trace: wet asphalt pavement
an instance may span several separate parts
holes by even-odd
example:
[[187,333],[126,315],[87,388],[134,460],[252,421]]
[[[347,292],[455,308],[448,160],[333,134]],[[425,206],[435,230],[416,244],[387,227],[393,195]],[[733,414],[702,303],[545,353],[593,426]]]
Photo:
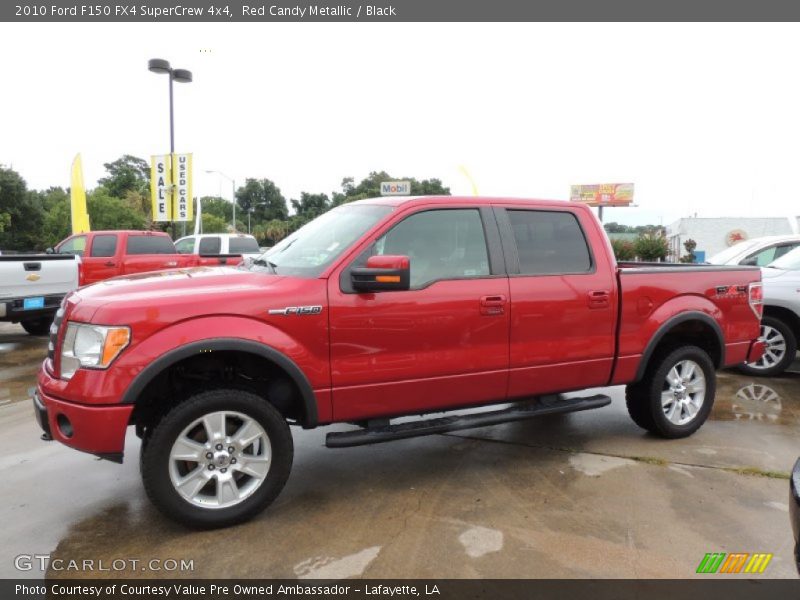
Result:
[[[775,554],[762,577],[796,577],[788,515],[788,472],[800,453],[800,373],[772,379],[749,378],[730,371],[719,372],[717,398],[711,418],[697,434],[685,440],[665,441],[644,433],[627,418],[622,387],[604,389],[615,401],[602,409],[366,447],[336,450],[324,448],[325,429],[310,431],[294,429],[296,453],[292,475],[279,500],[253,521],[224,531],[191,532],[165,519],[148,503],[138,476],[138,439],[129,431],[124,465],[104,462],[54,443],[41,442],[27,394],[46,351],[46,339],[29,337],[19,326],[1,323],[0,338],[0,577],[44,577],[36,560],[28,572],[15,568],[15,556],[44,554],[64,561],[46,575],[63,577],[416,578],[691,578],[706,552],[766,552]],[[69,561],[93,561],[94,571],[73,569]],[[193,570],[174,570],[171,560],[193,561]]]

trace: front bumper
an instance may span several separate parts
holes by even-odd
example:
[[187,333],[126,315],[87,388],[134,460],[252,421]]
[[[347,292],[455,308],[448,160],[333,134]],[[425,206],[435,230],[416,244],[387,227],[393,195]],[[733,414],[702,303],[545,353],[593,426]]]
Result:
[[58,399],[48,395],[39,384],[32,397],[36,418],[45,435],[62,443],[74,449],[93,454],[115,462],[122,462],[126,432],[134,405],[110,405],[100,406],[79,404]]
[[790,515],[795,541],[795,560],[798,572],[800,574],[800,458],[794,466],[792,475],[790,479]]

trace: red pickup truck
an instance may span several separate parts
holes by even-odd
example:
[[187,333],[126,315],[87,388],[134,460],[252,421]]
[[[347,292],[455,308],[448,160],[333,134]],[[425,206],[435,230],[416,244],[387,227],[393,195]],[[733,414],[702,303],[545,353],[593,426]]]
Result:
[[173,241],[167,233],[161,232],[129,230],[111,230],[109,231],[97,231],[72,235],[57,245],[54,252],[60,254],[71,254],[81,256],[80,277],[80,285],[85,285],[122,275],[167,269],[209,265],[230,264],[238,264],[242,259],[241,255],[204,255],[180,254],[176,251]]
[[[764,349],[759,337],[762,295],[758,268],[654,264],[617,265],[601,225],[587,207],[567,202],[480,198],[424,197],[363,200],[335,208],[303,227],[247,266],[186,269],[122,278],[78,290],[65,298],[52,329],[50,352],[41,369],[33,401],[44,435],[77,449],[121,462],[127,428],[132,424],[141,442],[141,471],[147,494],[166,515],[192,526],[215,527],[242,521],[259,512],[278,495],[289,475],[294,453],[289,424],[310,428],[346,422],[356,427],[327,434],[328,447],[352,446],[605,406],[611,399],[604,395],[566,398],[555,393],[625,384],[629,414],[640,427],[667,439],[690,435],[706,421],[715,397],[715,369],[757,360]],[[493,404],[511,404],[488,412],[393,422],[392,418]]]

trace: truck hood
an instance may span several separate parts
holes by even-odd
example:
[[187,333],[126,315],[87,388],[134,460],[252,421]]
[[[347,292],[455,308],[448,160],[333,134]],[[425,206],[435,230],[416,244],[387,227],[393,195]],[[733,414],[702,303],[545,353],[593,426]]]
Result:
[[116,277],[79,289],[74,295],[73,301],[76,305],[75,319],[83,321],[92,321],[95,316],[104,322],[111,324],[120,322],[120,316],[129,311],[146,308],[162,313],[174,306],[179,306],[184,317],[209,312],[222,313],[235,311],[236,299],[265,295],[285,277],[259,272],[253,272],[233,267],[193,267]]
[[762,280],[792,279],[800,279],[800,274],[796,271],[783,270],[769,267],[762,267],[761,270],[762,276]]

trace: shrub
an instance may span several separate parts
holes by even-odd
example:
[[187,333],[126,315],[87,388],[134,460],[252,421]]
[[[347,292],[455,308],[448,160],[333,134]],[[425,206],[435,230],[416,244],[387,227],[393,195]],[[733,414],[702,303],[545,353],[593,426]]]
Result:
[[653,233],[649,233],[639,236],[634,244],[634,249],[637,256],[643,261],[654,262],[663,260],[669,253],[669,246],[666,238],[661,235]]
[[636,255],[634,244],[629,241],[618,239],[612,239],[611,244],[615,257],[617,261],[633,261]]

